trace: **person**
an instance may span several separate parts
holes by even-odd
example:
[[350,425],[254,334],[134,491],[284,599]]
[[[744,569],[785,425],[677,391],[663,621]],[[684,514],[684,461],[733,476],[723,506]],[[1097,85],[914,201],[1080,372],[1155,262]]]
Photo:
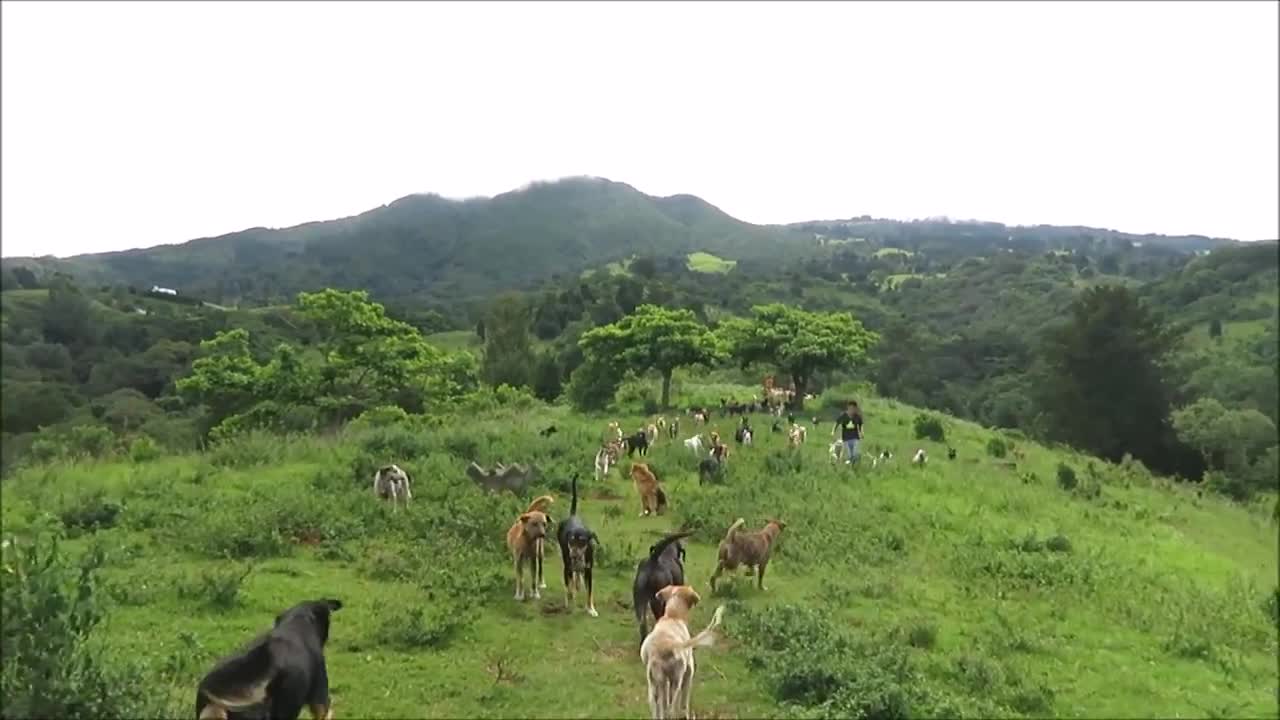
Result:
[[845,411],[837,419],[832,431],[833,438],[838,427],[841,431],[841,437],[844,447],[847,463],[856,463],[859,457],[859,444],[862,437],[863,420],[860,410],[856,401],[850,400]]

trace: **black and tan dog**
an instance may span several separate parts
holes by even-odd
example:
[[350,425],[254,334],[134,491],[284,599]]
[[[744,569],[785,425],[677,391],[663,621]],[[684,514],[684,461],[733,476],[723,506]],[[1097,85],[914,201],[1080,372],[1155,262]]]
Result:
[[596,534],[588,528],[577,512],[578,508],[578,497],[577,488],[578,474],[574,473],[572,480],[572,498],[570,515],[558,527],[557,538],[562,556],[566,609],[571,609],[575,593],[585,583],[587,594],[587,612],[592,617],[598,617],[594,604],[593,567],[594,561],[594,543],[599,542]]
[[760,590],[767,590],[763,584],[763,579],[775,542],[786,526],[783,522],[770,519],[762,530],[751,532],[740,532],[739,528],[746,522],[743,518],[738,518],[729,528],[718,549],[718,565],[710,580],[710,585],[714,593],[716,586],[716,581],[724,571],[732,571],[741,566],[755,569],[757,577],[757,585]]
[[330,629],[330,615],[342,607],[342,602],[335,599],[322,599],[302,603],[286,610],[276,618],[273,628],[254,639],[244,650],[219,662],[200,682],[197,689],[196,714],[200,720],[227,719],[234,712],[264,705],[270,718],[296,720],[305,704],[315,720],[328,720],[332,714],[324,652]]
[[685,552],[681,540],[692,535],[694,531],[683,531],[666,535],[649,548],[649,555],[638,564],[633,584],[633,608],[639,631],[639,638],[642,644],[648,633],[646,609],[652,611],[655,621],[663,616],[665,602],[657,596],[659,591],[670,585],[684,585],[684,564]]

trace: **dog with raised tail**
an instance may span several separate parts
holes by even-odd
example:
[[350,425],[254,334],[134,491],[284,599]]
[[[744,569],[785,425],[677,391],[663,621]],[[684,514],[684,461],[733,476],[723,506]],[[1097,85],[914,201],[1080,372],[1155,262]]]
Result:
[[391,499],[393,512],[397,511],[398,505],[402,502],[407,510],[412,497],[411,488],[411,479],[408,473],[401,469],[398,465],[390,464],[380,468],[375,472],[373,480],[373,491],[378,498],[385,500]]
[[714,631],[722,621],[724,606],[718,606],[708,626],[692,638],[687,625],[690,612],[700,601],[699,595],[688,585],[664,587],[658,594],[665,604],[665,611],[641,645],[640,657],[646,669],[648,688],[648,698],[652,720],[667,720],[676,716],[692,719],[691,694],[695,671],[694,648],[711,647],[714,643]]
[[587,612],[592,617],[597,617],[598,613],[594,606],[593,578],[594,546],[598,541],[597,535],[589,528],[578,514],[578,474],[574,473],[572,480],[572,499],[569,517],[559,524],[557,538],[561,553],[566,596],[566,609],[572,609],[574,596],[584,583],[587,594]]
[[757,586],[759,590],[766,591],[763,580],[773,547],[787,524],[777,520],[769,520],[761,530],[752,532],[741,532],[740,528],[745,524],[744,518],[738,518],[729,528],[718,549],[718,564],[710,580],[712,591],[716,590],[716,582],[725,571],[733,571],[742,566],[754,569],[757,577]]
[[911,464],[923,467],[927,462],[927,453],[923,448],[919,448],[911,459]]
[[639,642],[643,642],[649,630],[646,611],[652,612],[655,621],[663,616],[664,602],[656,593],[668,585],[681,585],[685,583],[683,562],[686,554],[682,543],[683,539],[692,535],[694,531],[681,531],[667,534],[649,548],[648,556],[638,563],[633,583],[633,609],[639,632]]

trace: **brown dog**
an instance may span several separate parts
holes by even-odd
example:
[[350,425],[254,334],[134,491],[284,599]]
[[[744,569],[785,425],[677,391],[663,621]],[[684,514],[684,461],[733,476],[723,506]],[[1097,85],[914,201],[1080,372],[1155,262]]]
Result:
[[767,590],[763,584],[763,579],[774,543],[785,527],[785,523],[770,519],[763,529],[753,532],[740,532],[739,529],[746,521],[740,517],[731,525],[719,546],[718,555],[718,565],[710,581],[711,589],[715,591],[716,581],[724,571],[732,571],[741,566],[755,569],[757,577],[757,585],[760,590]]
[[630,472],[633,482],[642,504],[641,516],[645,516],[651,513],[660,514],[664,511],[667,505],[667,498],[656,476],[648,465],[644,463],[634,463],[631,468]]
[[[536,569],[536,577],[535,581],[539,589],[546,589],[546,585],[543,574],[544,552],[544,539],[541,538],[536,541],[536,554],[537,558]],[[554,501],[554,497],[550,495],[544,495],[534,499],[527,508],[526,513],[535,511],[542,512],[545,516],[549,507]],[[548,515],[548,524],[552,523]]]
[[524,600],[524,566],[527,561],[531,567],[531,576],[532,596],[536,599],[540,598],[540,591],[538,585],[538,568],[539,564],[538,549],[542,541],[546,537],[549,520],[546,514],[537,509],[520,515],[508,531],[506,541],[512,556],[516,579],[515,600]]

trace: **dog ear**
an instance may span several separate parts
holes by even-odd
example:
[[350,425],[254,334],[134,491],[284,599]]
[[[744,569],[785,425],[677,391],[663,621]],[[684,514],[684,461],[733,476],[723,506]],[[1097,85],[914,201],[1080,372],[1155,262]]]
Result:
[[335,612],[339,610],[343,607],[343,603],[340,599],[327,598],[321,601],[328,605],[331,612]]
[[671,585],[667,585],[658,591],[655,595],[657,599],[665,604],[672,596],[676,591],[678,587]]
[[687,586],[680,586],[677,591],[680,596],[685,603],[686,607],[690,609],[694,608],[700,601],[700,597],[696,591],[691,587]]
[[523,524],[528,522],[531,517],[533,513],[527,512],[522,514],[518,517],[518,521]]

